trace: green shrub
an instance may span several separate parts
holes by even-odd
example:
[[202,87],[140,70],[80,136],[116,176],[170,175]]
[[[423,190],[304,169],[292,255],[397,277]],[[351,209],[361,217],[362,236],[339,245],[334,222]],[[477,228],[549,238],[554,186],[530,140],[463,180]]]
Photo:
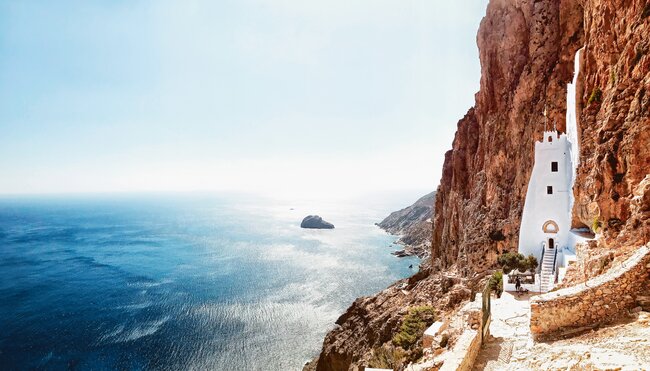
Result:
[[602,98],[602,92],[600,88],[595,88],[592,92],[588,100],[588,105],[592,104],[593,103],[600,103]]
[[497,262],[502,268],[503,272],[507,274],[516,269],[522,272],[530,270],[534,271],[538,265],[537,259],[532,255],[530,255],[527,257],[519,253],[512,253],[508,252],[498,257]]
[[609,81],[610,85],[614,85],[616,83],[617,79],[617,74],[613,67],[611,67],[610,70],[610,77]]
[[598,233],[601,227],[601,224],[599,220],[598,216],[594,216],[594,219],[593,219],[591,228],[594,233]]
[[402,362],[405,357],[405,353],[401,350],[388,345],[385,345],[380,347],[373,349],[371,357],[368,362],[368,366],[371,368],[375,368],[394,369],[399,367],[404,362]]
[[500,271],[495,271],[488,282],[488,284],[491,290],[496,294],[497,298],[500,298],[501,294],[503,291],[503,273]]
[[430,306],[419,306],[410,309],[407,315],[405,315],[399,330],[392,340],[393,344],[401,347],[404,349],[408,349],[415,345],[422,336],[427,327],[431,325],[435,320],[435,314],[434,309]]
[[526,262],[528,265],[528,270],[535,271],[535,270],[539,264],[537,261],[537,258],[535,257],[531,254],[526,258]]

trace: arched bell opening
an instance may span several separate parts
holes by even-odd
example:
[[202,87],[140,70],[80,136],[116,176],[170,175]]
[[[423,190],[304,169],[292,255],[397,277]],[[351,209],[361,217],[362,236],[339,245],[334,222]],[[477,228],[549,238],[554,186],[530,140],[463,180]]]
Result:
[[544,233],[550,233],[555,234],[559,232],[559,228],[558,224],[554,221],[553,220],[549,220],[544,223],[542,228]]

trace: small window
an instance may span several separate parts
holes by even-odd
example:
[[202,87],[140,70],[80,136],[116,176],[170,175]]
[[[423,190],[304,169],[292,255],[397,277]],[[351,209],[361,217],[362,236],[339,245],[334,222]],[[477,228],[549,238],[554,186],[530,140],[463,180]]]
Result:
[[551,165],[551,171],[554,172],[558,172],[558,162],[552,162]]
[[551,186],[547,186],[547,194],[553,194],[553,187]]
[[548,136],[548,142],[552,142],[552,136]]

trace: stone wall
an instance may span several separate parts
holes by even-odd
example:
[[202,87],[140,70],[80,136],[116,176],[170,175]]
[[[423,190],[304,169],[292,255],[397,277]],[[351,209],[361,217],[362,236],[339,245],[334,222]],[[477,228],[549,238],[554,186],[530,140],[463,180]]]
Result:
[[[470,371],[473,366],[480,349],[483,342],[483,336],[482,331],[483,325],[483,317],[481,308],[482,298],[482,294],[477,294],[474,302],[470,302],[461,309],[456,317],[456,319],[463,323],[454,325],[452,320],[452,327],[463,328],[462,333],[454,341],[453,349],[448,353],[443,356],[444,362],[439,371]],[[489,327],[490,316],[486,321]]]
[[550,338],[577,331],[607,322],[623,312],[636,306],[636,297],[650,276],[650,250],[647,245],[638,249],[633,255],[620,265],[612,268],[604,274],[578,285],[531,298],[531,316],[530,327],[532,335],[537,339],[544,338]]
[[480,331],[469,329],[464,331],[457,341],[451,354],[450,353],[439,371],[468,371],[472,369],[477,356],[482,344]]

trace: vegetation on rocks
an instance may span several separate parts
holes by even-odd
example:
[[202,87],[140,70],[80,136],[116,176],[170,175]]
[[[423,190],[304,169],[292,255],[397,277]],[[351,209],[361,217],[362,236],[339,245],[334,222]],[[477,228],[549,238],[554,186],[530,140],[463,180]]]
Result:
[[488,282],[488,285],[491,291],[492,290],[496,295],[499,299],[503,291],[503,274],[501,271],[497,271],[493,273]]
[[598,216],[595,216],[592,222],[591,230],[595,233],[598,233],[601,227],[601,224],[599,220]]
[[408,313],[403,320],[399,330],[392,340],[393,344],[401,347],[405,349],[410,349],[415,345],[422,336],[427,327],[431,325],[435,320],[435,310],[430,306],[419,306],[410,309]]
[[405,356],[404,351],[398,348],[388,345],[384,345],[373,349],[371,358],[369,359],[368,363],[368,367],[375,368],[394,369],[400,366]]
[[600,88],[595,88],[592,92],[588,100],[588,105],[592,104],[593,103],[600,103],[602,98],[602,92]]

